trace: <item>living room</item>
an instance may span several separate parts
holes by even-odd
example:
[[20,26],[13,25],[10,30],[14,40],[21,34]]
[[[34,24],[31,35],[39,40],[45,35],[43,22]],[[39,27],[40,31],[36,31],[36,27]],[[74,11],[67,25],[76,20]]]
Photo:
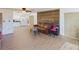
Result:
[[[13,9],[9,9],[5,8],[6,9],[0,9],[0,11],[3,13],[3,17],[2,21],[3,25],[1,26],[3,26],[2,33],[4,37],[3,36],[3,40],[2,49],[15,49],[19,50],[20,48],[20,50],[25,49],[25,50],[29,49],[33,50],[31,49],[35,50],[40,49],[47,49],[45,50],[50,49],[48,50],[53,49],[78,49],[78,46],[77,46],[79,42],[78,39],[78,35],[76,37],[75,32],[74,30],[77,30],[78,32],[78,25],[78,24],[74,19],[77,18],[77,22],[78,20],[78,14],[76,14],[78,11],[79,13],[79,9],[65,8],[59,8],[61,9],[57,8],[35,8],[37,9],[33,8],[32,9],[30,8],[26,8],[26,10],[30,10],[32,11],[28,13],[27,11],[25,12],[21,9],[23,8],[19,9],[17,8]],[[59,34],[55,37],[51,36],[49,36],[49,32],[48,29],[51,25],[52,23],[56,23],[54,24],[58,25],[58,32],[55,33]],[[39,30],[40,34],[37,34],[37,36],[32,35],[32,32],[30,32],[30,29],[34,28],[33,27],[33,25],[38,25]],[[73,28],[74,24],[76,24],[75,27],[76,25],[77,29],[75,29],[70,32],[74,35],[69,34],[70,30],[71,30],[70,27],[72,27],[72,30],[74,27]],[[72,19],[74,18],[71,19],[74,20],[70,23],[72,24],[70,24],[69,20],[72,16],[76,18]],[[68,21],[65,21],[66,18]],[[70,46],[70,47],[68,46],[69,44]],[[77,31],[77,35],[78,33]],[[74,14],[75,13],[75,16]],[[69,25],[66,25],[67,24]]]

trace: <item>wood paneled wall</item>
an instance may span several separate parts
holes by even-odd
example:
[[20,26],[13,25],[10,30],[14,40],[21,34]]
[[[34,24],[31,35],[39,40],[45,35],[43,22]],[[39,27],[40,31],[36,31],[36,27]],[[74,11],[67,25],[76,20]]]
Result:
[[50,11],[38,12],[37,15],[37,19],[40,20],[50,20],[55,21],[59,21],[59,10],[52,10]]
[[2,23],[2,13],[0,13],[0,26]]

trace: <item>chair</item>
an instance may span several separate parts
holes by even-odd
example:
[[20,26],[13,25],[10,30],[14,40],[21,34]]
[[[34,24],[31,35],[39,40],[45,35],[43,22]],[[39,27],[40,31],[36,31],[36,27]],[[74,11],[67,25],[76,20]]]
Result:
[[50,27],[49,32],[49,34],[58,35],[59,33],[59,27],[55,24],[54,24]]
[[33,27],[32,31],[34,35],[38,34],[38,25],[33,25]]

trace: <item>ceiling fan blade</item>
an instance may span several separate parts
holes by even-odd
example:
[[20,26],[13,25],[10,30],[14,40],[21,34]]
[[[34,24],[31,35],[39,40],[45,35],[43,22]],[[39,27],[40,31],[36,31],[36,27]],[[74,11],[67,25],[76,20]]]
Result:
[[22,10],[27,12],[31,12],[32,11],[25,8],[22,8]]
[[32,12],[30,10],[26,10],[26,12]]

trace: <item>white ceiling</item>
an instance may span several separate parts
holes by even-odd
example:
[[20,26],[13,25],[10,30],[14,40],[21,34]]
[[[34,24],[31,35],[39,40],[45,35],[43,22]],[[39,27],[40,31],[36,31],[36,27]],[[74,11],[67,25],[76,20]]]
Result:
[[44,11],[55,10],[59,8],[33,8],[35,9],[31,9],[35,12],[40,12]]
[[[55,10],[59,8],[29,8],[29,10],[32,10],[32,12],[42,12],[43,11]],[[12,10],[22,11],[22,9],[21,8],[8,8]],[[28,9],[28,8],[27,8]]]

